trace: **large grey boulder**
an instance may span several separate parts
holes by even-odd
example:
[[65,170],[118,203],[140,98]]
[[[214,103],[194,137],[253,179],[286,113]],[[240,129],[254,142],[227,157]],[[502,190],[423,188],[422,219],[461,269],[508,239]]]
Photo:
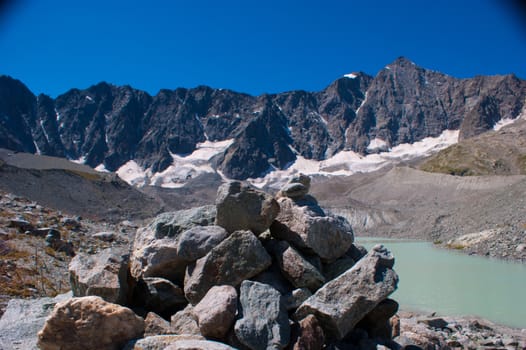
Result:
[[79,297],[92,295],[99,296],[110,303],[126,304],[128,296],[128,271],[129,255],[114,248],[108,248],[92,255],[81,253],[77,254],[70,263],[69,268],[70,282],[74,297]]
[[56,305],[52,313],[41,330],[38,334],[38,345],[41,350],[74,349],[99,350],[115,350],[120,349],[130,340],[142,336],[145,328],[144,320],[136,315],[132,310],[113,303],[109,303],[96,296],[88,296],[79,298],[73,298]]
[[198,207],[172,212],[163,213],[159,215],[153,220],[149,226],[155,232],[155,238],[174,237],[178,236],[181,233],[195,226],[209,226],[214,224],[216,213],[216,208],[212,205],[208,205],[206,206]]
[[183,310],[179,311],[173,315],[170,320],[171,322],[171,327],[175,335],[176,334],[184,334],[201,335],[199,327],[197,323],[197,319],[193,311],[193,306],[189,303]]
[[59,295],[54,298],[24,299],[14,299],[10,300],[0,321],[0,349],[7,350],[37,350],[37,333],[44,325],[47,318],[53,310],[55,304],[62,302],[71,298],[72,294],[68,293]]
[[194,264],[188,266],[185,278],[184,289],[186,298],[194,305],[198,303],[205,295],[211,287],[218,285],[230,285],[236,287],[244,280],[248,279],[258,274],[268,268],[271,264],[271,258],[256,236],[250,231],[236,231]]
[[216,200],[217,211],[216,224],[224,228],[229,232],[233,232],[237,230],[250,230],[256,234],[260,234],[269,228],[274,219],[278,214],[279,210],[279,206],[273,197],[261,191],[255,189],[238,181],[226,183],[219,187]]
[[310,253],[316,253],[323,261],[331,261],[336,259],[345,254],[353,242],[354,236],[351,226],[344,217],[336,216],[327,216],[312,197],[307,195],[302,200],[294,200],[290,198],[284,197],[278,199],[280,210],[279,214],[270,229],[273,236],[279,239],[287,241],[300,249]]
[[316,315],[327,336],[340,339],[347,335],[361,319],[369,313],[382,301],[396,289],[398,281],[398,276],[392,268],[394,264],[394,257],[382,246],[375,246],[369,253],[350,269],[335,279],[327,283],[301,305],[296,312],[296,318],[301,319],[310,314]]
[[214,341],[206,340],[178,340],[173,343],[169,346],[163,350],[236,350],[236,349],[226,344]]
[[299,288],[305,287],[314,292],[325,283],[325,279],[321,272],[308,261],[295,249],[285,241],[273,240],[267,244],[268,249],[270,250],[276,259],[283,275],[289,280],[294,287]]
[[301,198],[307,195],[309,191],[310,187],[311,180],[309,176],[308,176],[301,173],[289,179],[288,183],[284,185],[278,193],[276,197],[287,197],[295,199]]
[[308,190],[309,190],[306,186],[300,183],[289,183],[287,184],[281,188],[279,195],[281,196],[288,197],[293,199],[297,198],[301,198],[308,194]]
[[157,335],[175,334],[169,322],[157,314],[153,312],[149,312],[146,316],[144,320],[145,320],[145,330],[144,335],[145,337]]
[[200,331],[203,336],[218,339],[224,338],[227,334],[234,322],[237,310],[237,293],[235,288],[231,286],[225,285],[223,286],[216,286],[212,287],[198,304],[194,307],[193,312],[196,317]]
[[201,207],[161,214],[156,217],[148,226],[138,229],[134,241],[130,261],[130,270],[131,274],[136,280],[145,277],[161,277],[178,282],[182,281],[184,277],[184,272],[188,261],[179,256],[178,251],[180,235],[185,231],[197,226],[205,226],[212,225],[215,219],[216,211],[214,206],[205,206]]
[[242,283],[240,290],[241,318],[236,321],[234,330],[238,340],[243,344],[252,350],[269,349],[283,349],[289,343],[290,337],[290,327],[287,312],[281,299],[281,294],[271,286],[260,283],[246,280]]
[[144,338],[138,339],[133,340],[127,343],[123,350],[165,350],[169,346],[179,341],[184,340],[205,340],[205,338],[201,336],[197,335],[187,335],[189,334],[179,335],[171,334],[169,335],[156,335],[148,336]]
[[219,226],[213,225],[211,226],[197,226],[183,232],[180,237],[177,249],[178,254],[181,258],[190,262],[193,262],[207,254],[210,250],[224,240],[228,235],[227,231]]
[[294,286],[284,277],[282,273],[278,263],[273,259],[271,266],[256,276],[254,276],[251,280],[270,285],[277,290],[282,294],[286,294],[294,290]]

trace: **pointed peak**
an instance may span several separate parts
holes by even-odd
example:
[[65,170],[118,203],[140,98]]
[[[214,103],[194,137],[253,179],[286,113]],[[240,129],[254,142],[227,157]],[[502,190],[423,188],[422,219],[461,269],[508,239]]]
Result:
[[417,67],[417,66],[414,62],[403,56],[401,56],[384,68],[389,69],[392,67]]

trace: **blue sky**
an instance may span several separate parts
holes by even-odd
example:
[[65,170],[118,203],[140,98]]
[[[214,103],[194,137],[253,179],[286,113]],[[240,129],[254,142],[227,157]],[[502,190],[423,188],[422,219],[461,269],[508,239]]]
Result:
[[421,66],[459,77],[514,73],[526,79],[526,27],[517,7],[508,6],[506,0],[402,0],[398,1],[310,0],[253,1],[247,0],[144,1],[98,0],[83,1],[59,0],[22,0],[3,8],[0,18],[0,72],[21,80],[35,93],[45,93],[54,97],[74,87],[83,89],[103,80],[118,85],[128,84],[155,95],[160,88],[193,87],[200,85],[231,89],[256,95],[298,89],[318,91],[337,78],[353,71],[363,71],[372,75],[400,56],[405,56]]

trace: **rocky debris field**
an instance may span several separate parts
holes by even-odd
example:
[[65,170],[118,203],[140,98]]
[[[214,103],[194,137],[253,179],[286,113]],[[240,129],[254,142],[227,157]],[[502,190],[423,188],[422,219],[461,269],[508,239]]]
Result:
[[[398,303],[389,297],[397,288],[398,276],[394,270],[395,259],[385,247],[377,245],[369,251],[354,243],[354,233],[348,221],[342,217],[326,213],[310,193],[310,178],[300,175],[293,178],[274,197],[240,182],[225,183],[218,190],[216,204],[161,214],[137,229],[135,235],[126,231],[124,223],[107,231],[99,231],[99,224],[85,222],[79,218],[64,218],[55,212],[45,217],[57,217],[55,229],[61,233],[60,240],[73,249],[62,252],[68,271],[71,292],[53,297],[10,301],[0,323],[0,349],[218,349],[526,349],[526,334],[517,330],[506,329],[480,321],[417,316],[398,311]],[[17,218],[25,233],[11,232],[6,234],[33,237],[31,233],[39,226],[36,217]],[[7,195],[2,198],[22,206],[35,206],[33,213],[38,211],[37,205]],[[82,231],[92,246],[82,245],[74,238]],[[39,239],[46,245],[47,236]]]
[[464,252],[471,255],[477,255],[506,260],[511,260],[526,263],[526,223],[519,225],[512,225],[502,228],[494,230],[488,230],[476,233],[464,235],[446,242],[436,242],[440,246]]
[[[397,288],[398,278],[393,269],[394,258],[383,246],[377,246],[369,252],[353,243],[354,234],[346,219],[326,214],[308,193],[310,184],[309,177],[299,176],[291,181],[275,198],[239,182],[232,182],[219,187],[216,206],[208,206],[161,214],[137,231],[130,250],[116,246],[95,251],[78,251],[68,265],[73,298],[66,296],[28,301],[33,307],[22,307],[28,316],[19,321],[23,326],[8,321],[20,307],[20,301],[11,301],[0,323],[0,345],[6,348],[16,337],[17,348],[34,348],[37,343],[40,349],[72,348],[97,349],[216,349],[284,349],[320,349],[325,346],[351,346],[355,340],[353,334],[359,329],[367,333],[370,344],[387,344],[391,342],[392,327],[388,320],[397,312],[398,304],[387,297]],[[38,336],[26,330],[39,328]],[[31,323],[30,310],[38,321]],[[45,308],[38,305],[38,300],[44,301]]]
[[399,326],[399,334],[396,338],[398,343],[402,346],[407,348],[410,344],[415,345],[423,349],[471,349],[484,350],[497,349],[501,350],[516,349],[526,349],[526,330],[520,330],[499,326],[488,321],[474,318],[455,318],[447,317],[425,316],[409,312],[399,312],[398,316]]
[[318,197],[321,205],[329,211],[346,217],[355,229],[363,236],[387,237],[417,239],[429,241],[470,254],[474,254],[522,262],[526,261],[526,220],[524,216],[526,209],[526,177],[518,175],[510,176],[456,176],[426,172],[403,166],[368,174],[357,174],[347,178],[315,179],[312,192]]
[[95,253],[102,249],[117,246],[127,246],[128,237],[133,236],[136,226],[130,222],[125,222],[115,225],[87,220],[77,216],[70,216],[55,210],[47,208],[21,197],[12,194],[0,192],[0,315],[3,313],[8,300],[16,297],[29,298],[51,296],[66,292],[70,289],[68,266],[73,256],[79,253]]

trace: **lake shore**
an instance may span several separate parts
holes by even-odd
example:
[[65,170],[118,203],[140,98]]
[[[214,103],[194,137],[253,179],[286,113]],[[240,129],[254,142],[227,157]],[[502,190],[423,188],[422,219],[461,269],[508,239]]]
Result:
[[471,315],[510,327],[526,328],[524,316],[526,312],[526,304],[522,303],[524,290],[526,290],[526,265],[519,263],[463,254],[455,249],[444,249],[429,242],[391,238],[365,237],[356,237],[357,242],[369,249],[376,244],[382,244],[391,251],[395,259],[395,270],[400,278],[397,291],[390,297],[398,301],[402,310],[413,311],[423,315],[435,312],[453,317],[460,317]]

